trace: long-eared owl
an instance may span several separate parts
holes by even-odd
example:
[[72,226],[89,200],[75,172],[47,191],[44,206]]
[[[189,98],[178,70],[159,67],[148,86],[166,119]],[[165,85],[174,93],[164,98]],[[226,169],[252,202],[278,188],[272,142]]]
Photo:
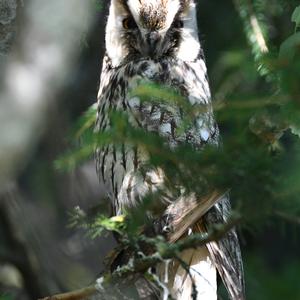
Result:
[[[106,52],[103,62],[100,87],[98,97],[98,106],[96,130],[104,132],[112,127],[109,110],[126,112],[132,125],[153,132],[157,132],[172,148],[183,143],[187,143],[200,150],[208,144],[217,146],[219,142],[219,131],[213,115],[210,92],[203,52],[198,36],[198,32],[195,0],[111,0],[105,35]],[[208,243],[205,247],[184,251],[181,255],[182,259],[191,266],[192,281],[181,266],[174,266],[168,285],[175,299],[191,299],[193,280],[196,284],[198,299],[217,299],[217,272],[223,280],[231,299],[240,300],[244,299],[243,269],[238,239],[235,231],[231,230],[221,241]],[[125,143],[120,147],[106,145],[96,150],[96,160],[98,176],[105,182],[115,215],[122,214],[126,208],[137,206],[141,198],[148,192],[162,186],[164,181],[164,175],[161,170],[151,169],[142,175],[139,168],[147,158],[147,153],[136,147],[131,147]],[[190,127],[183,131],[178,131],[183,113],[180,107],[169,109],[167,104],[156,101],[147,103],[130,92],[144,82],[158,84],[175,89],[194,108],[206,106],[205,110],[200,109]],[[200,221],[205,224],[225,223],[230,213],[230,204],[228,195],[224,195],[208,212]]]

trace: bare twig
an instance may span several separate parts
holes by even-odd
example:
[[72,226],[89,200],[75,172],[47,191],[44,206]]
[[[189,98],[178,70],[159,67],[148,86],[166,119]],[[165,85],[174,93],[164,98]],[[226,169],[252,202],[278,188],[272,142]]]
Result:
[[192,283],[192,293],[191,295],[193,300],[196,300],[197,298],[197,294],[198,294],[195,282],[195,280],[192,275],[188,264],[184,261],[178,256],[176,256],[175,259],[178,260],[178,261],[183,269],[187,272],[188,276],[189,276]]
[[84,299],[97,293],[97,290],[95,286],[93,285],[81,289],[79,290],[67,293],[61,294],[56,295],[44,298],[41,300],[77,300]]
[[275,211],[274,214],[278,217],[290,223],[295,224],[299,226],[300,224],[300,217],[294,216],[284,212],[279,211]]

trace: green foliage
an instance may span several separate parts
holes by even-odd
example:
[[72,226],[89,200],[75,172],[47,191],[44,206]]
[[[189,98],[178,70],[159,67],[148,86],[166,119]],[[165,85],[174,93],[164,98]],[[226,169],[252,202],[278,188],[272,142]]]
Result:
[[247,257],[248,262],[246,272],[248,278],[252,278],[248,282],[248,299],[263,300],[270,299],[274,300],[289,299],[300,299],[300,287],[298,283],[300,263],[299,259],[297,262],[276,268],[269,265],[261,258],[257,256],[253,256],[251,257]]
[[280,50],[279,57],[288,61],[292,61],[294,59],[297,52],[297,48],[299,47],[300,43],[300,32],[297,32],[289,37],[285,42],[283,42],[280,48]]
[[292,19],[291,20],[296,23],[295,28],[296,31],[300,26],[300,6],[298,6],[295,10],[292,15]]
[[93,6],[94,4],[95,9],[99,11],[103,9],[103,1],[101,0],[92,0]]
[[70,150],[70,152],[65,154],[55,161],[54,165],[57,170],[66,170],[70,171],[74,169],[80,163],[91,157],[95,149],[95,145],[91,141],[93,134],[94,126],[96,119],[96,114],[97,110],[95,105],[93,105],[79,118],[74,127],[75,128],[69,138],[70,142],[77,151]]
[[80,227],[86,229],[89,235],[94,239],[99,236],[108,231],[114,232],[120,234],[126,231],[126,219],[123,215],[111,217],[107,217],[102,213],[97,213],[92,215],[88,215],[77,206],[70,214],[70,220],[69,227]]
[[9,295],[0,295],[0,300],[13,300],[13,297]]

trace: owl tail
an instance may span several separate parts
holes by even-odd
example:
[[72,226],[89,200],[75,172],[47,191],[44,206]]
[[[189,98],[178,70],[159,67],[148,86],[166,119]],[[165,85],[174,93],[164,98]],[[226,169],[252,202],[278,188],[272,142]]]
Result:
[[[217,300],[217,271],[213,263],[207,248],[205,246],[197,249],[188,249],[180,253],[179,259],[174,260],[167,264],[162,264],[159,268],[161,281],[167,286],[173,299],[180,300]],[[185,271],[187,266],[189,268],[189,272]],[[197,293],[194,292],[196,288]],[[181,263],[184,262],[185,266]]]
[[[176,266],[174,264],[174,275],[169,284],[170,290],[173,298],[179,300],[199,299],[208,300],[217,300],[217,274],[216,269],[213,264],[211,260],[210,256],[206,247],[195,249],[189,249],[181,253],[180,259],[184,261],[188,265],[190,270],[190,274],[188,274],[184,268],[178,263]],[[197,292],[196,295],[192,285],[194,284]]]

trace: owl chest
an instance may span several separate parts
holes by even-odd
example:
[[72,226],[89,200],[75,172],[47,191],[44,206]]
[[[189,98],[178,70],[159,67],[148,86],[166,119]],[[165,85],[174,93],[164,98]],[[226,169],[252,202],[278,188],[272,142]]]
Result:
[[[97,149],[96,156],[98,173],[106,185],[109,195],[113,202],[113,206],[116,214],[121,213],[124,207],[133,206],[137,203],[141,196],[147,191],[152,188],[147,182],[139,170],[140,166],[147,160],[147,153],[138,146],[124,142],[118,143],[108,145]],[[174,116],[165,110],[158,104],[145,103],[138,97],[130,95],[134,89],[145,77],[139,75],[133,76],[124,81],[124,73],[123,76],[114,76],[110,81],[108,86],[102,90],[101,94],[103,101],[99,103],[97,123],[97,129],[101,132],[106,132],[116,125],[112,123],[111,113],[118,112],[123,112],[132,126],[142,128],[148,131],[158,131],[167,135],[172,135],[175,131],[175,123]],[[148,182],[159,182],[158,175],[154,172]]]
[[[216,132],[216,128],[210,111],[201,114],[193,120],[193,126],[186,130],[180,130],[184,118],[183,111],[180,106],[159,101],[152,94],[146,101],[139,96],[135,95],[135,90],[141,86],[154,83],[163,85],[174,89],[182,96],[198,105],[197,101],[204,103],[208,102],[209,93],[202,82],[196,78],[195,73],[191,71],[185,73],[177,70],[178,68],[164,67],[160,64],[142,62],[138,64],[132,64],[113,72],[103,80],[100,90],[101,98],[98,109],[97,130],[104,132],[112,128],[114,120],[110,117],[113,112],[124,112],[132,126],[141,128],[148,132],[154,132],[164,138],[171,148],[185,142],[190,143],[200,148],[204,143],[210,143]],[[97,169],[106,184],[116,210],[126,202],[126,206],[136,203],[136,199],[150,188],[142,177],[137,175],[140,165],[147,160],[147,155],[139,147],[131,145],[125,142],[117,143],[113,145],[108,145],[97,150]],[[150,182],[159,182],[155,173]]]

